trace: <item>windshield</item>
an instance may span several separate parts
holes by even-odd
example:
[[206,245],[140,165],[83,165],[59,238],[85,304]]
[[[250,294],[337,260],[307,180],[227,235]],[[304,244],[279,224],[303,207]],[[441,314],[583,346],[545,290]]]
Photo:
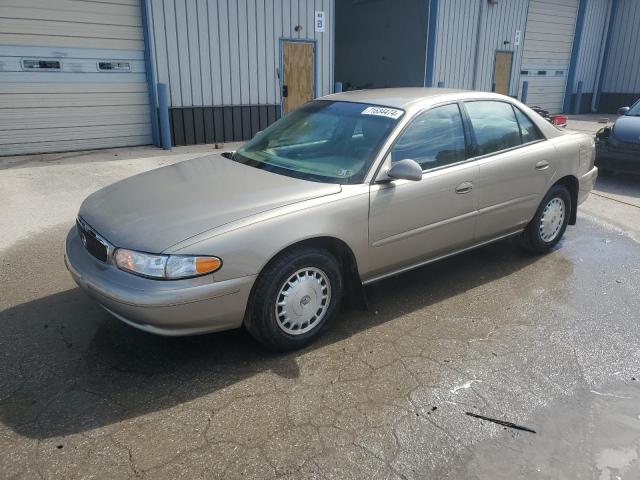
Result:
[[252,166],[292,177],[319,182],[347,184],[360,183],[363,179],[380,146],[404,113],[402,110],[359,103],[324,101],[311,102],[292,112],[269,127],[239,149],[233,156],[233,160]]
[[640,100],[633,105],[627,113],[626,115],[636,116],[640,116]]

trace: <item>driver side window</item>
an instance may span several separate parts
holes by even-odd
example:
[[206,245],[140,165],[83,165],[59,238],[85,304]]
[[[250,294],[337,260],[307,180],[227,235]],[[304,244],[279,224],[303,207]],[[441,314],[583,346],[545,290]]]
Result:
[[450,104],[428,110],[415,117],[396,142],[391,151],[392,162],[408,159],[412,159],[419,163],[423,170],[435,168],[465,160],[466,156],[464,131],[461,114],[457,104]]

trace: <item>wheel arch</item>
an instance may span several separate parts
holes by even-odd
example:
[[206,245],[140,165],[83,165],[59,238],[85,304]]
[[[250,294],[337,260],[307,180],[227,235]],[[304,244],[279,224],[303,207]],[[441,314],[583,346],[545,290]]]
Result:
[[[360,308],[366,308],[367,304],[364,292],[364,287],[360,278],[356,256],[351,248],[347,243],[340,239],[332,236],[317,236],[300,240],[286,246],[270,257],[265,263],[258,274],[259,277],[275,260],[294,249],[305,248],[323,250],[328,252],[335,257],[339,264],[340,269],[342,273],[344,284],[344,300],[353,307]],[[249,298],[249,302],[247,312],[251,309],[255,286],[259,283],[256,279]]]
[[569,191],[571,199],[571,208],[570,215],[568,223],[571,225],[575,225],[577,220],[578,192],[579,194],[579,181],[575,176],[571,175],[566,175],[558,180],[553,184],[551,188],[555,186],[560,185],[564,186]]

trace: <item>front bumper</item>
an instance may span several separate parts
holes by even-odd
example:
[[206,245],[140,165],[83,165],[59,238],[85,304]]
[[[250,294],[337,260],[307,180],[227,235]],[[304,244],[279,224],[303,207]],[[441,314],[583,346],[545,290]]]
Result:
[[580,204],[586,200],[589,194],[593,189],[596,181],[598,172],[598,168],[594,166],[591,170],[579,178],[578,204]]
[[255,280],[255,275],[217,282],[213,282],[210,275],[192,279],[164,281],[143,278],[121,271],[114,265],[101,262],[90,255],[84,247],[75,227],[69,233],[66,240],[65,263],[76,283],[105,309],[121,320],[134,327],[152,333],[171,336],[199,334],[232,329],[241,326],[252,286]]

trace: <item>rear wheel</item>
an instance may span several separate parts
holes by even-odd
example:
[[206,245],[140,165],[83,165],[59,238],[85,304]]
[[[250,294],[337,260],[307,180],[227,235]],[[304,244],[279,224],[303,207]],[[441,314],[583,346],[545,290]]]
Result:
[[571,213],[571,199],[570,194],[566,187],[561,185],[557,185],[551,188],[541,203],[534,217],[526,228],[521,237],[521,245],[527,250],[536,253],[545,253],[552,249],[561,239],[566,229]]
[[246,327],[253,337],[269,348],[280,351],[301,348],[317,337],[328,319],[334,312],[341,299],[343,287],[340,267],[336,259],[329,253],[322,250],[307,248],[300,248],[283,253],[267,265],[256,282],[250,302],[250,310],[245,321]]

